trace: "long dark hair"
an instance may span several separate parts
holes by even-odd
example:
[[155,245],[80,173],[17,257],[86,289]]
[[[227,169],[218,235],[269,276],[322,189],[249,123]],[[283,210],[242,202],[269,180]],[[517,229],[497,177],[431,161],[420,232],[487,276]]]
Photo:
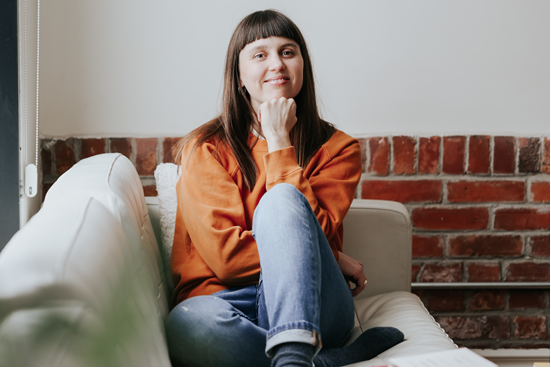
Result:
[[335,132],[335,127],[329,123],[322,120],[319,115],[316,100],[314,80],[312,66],[305,40],[297,26],[286,16],[275,10],[256,11],[244,18],[238,25],[233,34],[227,51],[225,69],[222,108],[221,114],[216,118],[194,130],[187,135],[174,147],[175,157],[175,162],[179,164],[182,158],[183,150],[190,141],[197,138],[193,149],[210,140],[215,140],[217,148],[220,143],[226,144],[230,147],[242,173],[244,181],[250,191],[256,183],[257,169],[248,142],[251,130],[257,121],[250,100],[248,92],[240,86],[239,63],[239,54],[246,45],[255,41],[273,36],[288,38],[294,41],[299,45],[303,60],[303,84],[301,90],[295,98],[297,122],[290,133],[290,140],[295,149],[298,163],[303,169],[307,166],[311,158],[319,149]]

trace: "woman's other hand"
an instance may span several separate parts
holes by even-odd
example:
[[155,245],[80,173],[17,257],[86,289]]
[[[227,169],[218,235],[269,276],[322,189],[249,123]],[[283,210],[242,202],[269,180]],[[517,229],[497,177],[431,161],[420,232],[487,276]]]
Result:
[[346,280],[352,282],[357,286],[353,289],[351,289],[353,297],[354,297],[361,293],[364,289],[367,283],[367,280],[363,270],[363,264],[349,256],[339,251],[339,256],[338,265]]
[[296,113],[296,104],[293,98],[288,99],[283,97],[267,101],[261,104],[258,109],[258,119],[261,125],[263,134],[267,141],[269,152],[275,151],[281,149],[291,146],[289,133],[297,122]]

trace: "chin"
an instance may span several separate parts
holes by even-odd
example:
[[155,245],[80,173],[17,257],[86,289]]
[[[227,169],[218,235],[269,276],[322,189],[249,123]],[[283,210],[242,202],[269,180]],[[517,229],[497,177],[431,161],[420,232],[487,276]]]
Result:
[[292,98],[294,98],[294,95],[290,93],[279,93],[272,96],[269,100],[275,99],[279,99],[279,98],[283,97],[287,99]]

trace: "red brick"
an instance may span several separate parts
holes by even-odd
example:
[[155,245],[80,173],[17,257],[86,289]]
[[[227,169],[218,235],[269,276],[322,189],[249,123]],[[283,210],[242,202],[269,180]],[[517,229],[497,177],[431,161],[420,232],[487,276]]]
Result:
[[549,230],[549,220],[550,222],[549,212],[541,212],[536,209],[526,208],[508,208],[506,209],[497,209],[495,213],[495,219],[494,228],[500,230]]
[[465,257],[482,256],[500,257],[509,256],[521,256],[523,249],[523,238],[518,235],[461,235],[449,239],[450,249],[450,256],[467,256]]
[[518,309],[541,309],[545,308],[546,304],[546,296],[544,292],[540,290],[511,290],[509,298],[509,309],[513,310]]
[[488,208],[472,207],[474,208],[415,208],[412,212],[412,220],[415,228],[429,230],[482,230],[487,228],[489,217]]
[[464,291],[460,290],[435,290],[431,291],[427,298],[427,309],[432,312],[435,311],[439,312],[442,311],[465,311],[465,298]]
[[530,256],[535,257],[543,257],[550,258],[550,239],[549,235],[543,235],[541,236],[531,236],[529,240],[529,244],[531,248]]
[[41,150],[41,154],[42,172],[43,176],[50,175],[52,174],[52,169],[51,171],[52,165],[52,157],[50,149],[42,148]]
[[154,175],[154,172],[157,165],[157,148],[158,138],[145,138],[143,139],[136,139],[137,150],[136,161],[136,168],[139,175],[148,176]]
[[367,138],[357,138],[359,142],[360,146],[361,153],[362,159],[362,172],[367,172],[367,153],[366,149],[367,145]]
[[72,167],[76,162],[76,158],[74,153],[73,146],[70,141],[58,140],[55,144],[55,156],[56,174],[60,175],[64,173]]
[[490,291],[485,290],[477,292],[473,295],[469,304],[469,308],[474,311],[500,310],[505,309],[505,300],[503,291]]
[[81,154],[81,158],[85,158],[93,156],[99,154],[105,153],[105,139],[82,139]]
[[419,138],[418,168],[418,174],[438,174],[438,165],[440,144],[441,138],[438,136],[433,136],[429,138]]
[[412,265],[411,276],[411,282],[416,282],[417,275],[419,271],[420,267],[420,265]]
[[469,139],[469,149],[468,172],[474,174],[489,174],[490,168],[490,136],[471,136]]
[[143,186],[144,194],[144,196],[156,196],[158,195],[156,187],[156,185],[151,185],[147,186]]
[[422,301],[425,293],[425,290],[423,289],[413,289],[412,288],[411,293],[415,295]]
[[362,199],[375,199],[395,201],[403,203],[419,202],[432,203],[436,203],[441,202],[442,194],[442,182],[438,180],[367,180],[362,182]]
[[524,181],[513,181],[503,180],[501,181],[461,181],[448,183],[448,200],[453,203],[478,202],[505,202],[524,201],[525,197],[525,185]]
[[526,261],[528,262],[510,263],[505,272],[505,281],[510,282],[549,282],[550,278],[550,271],[548,262],[544,263],[538,263],[532,262]]
[[493,172],[497,174],[514,174],[515,170],[515,142],[514,137],[494,137],[494,151]]
[[465,153],[465,136],[451,136],[449,137],[444,137],[443,148],[444,148],[443,161],[442,172],[449,174],[463,174],[465,171],[464,167]]
[[550,174],[550,142],[549,138],[544,138],[544,147],[543,151],[542,168],[542,172],[545,173]]
[[[176,137],[174,138],[164,138],[163,141],[162,145],[163,153],[162,158],[163,156],[163,162],[168,163],[174,163],[174,158],[176,154],[176,152],[172,152],[173,148],[182,138],[183,137]],[[363,149],[362,150],[362,166],[364,159],[365,155]]]
[[420,276],[420,282],[462,282],[462,263],[444,263],[442,264],[426,264]]
[[471,263],[467,265],[468,282],[500,282],[500,265],[496,263]]
[[412,240],[412,258],[431,257],[443,257],[443,236],[425,236],[413,235]]
[[415,174],[414,159],[415,161],[415,145],[416,143],[415,138],[406,136],[397,136],[392,138],[393,150],[394,173],[399,175],[402,174]]
[[368,172],[376,173],[378,175],[388,175],[389,169],[389,145],[388,141],[386,137],[373,137],[369,139],[370,161],[369,163]]
[[540,171],[540,138],[518,138],[519,146],[519,173],[536,173]]
[[474,317],[452,316],[439,316],[434,318],[452,339],[475,339],[486,338],[501,339],[510,337],[509,317],[503,316],[480,316]]
[[115,153],[120,153],[128,158],[130,158],[132,151],[131,139],[129,138],[111,138],[110,141],[110,152]]
[[550,203],[550,183],[547,181],[543,181],[541,182],[532,182],[531,187],[531,201],[541,203]]
[[517,316],[514,318],[514,322],[516,325],[514,336],[520,339],[547,339],[546,317],[540,316]]

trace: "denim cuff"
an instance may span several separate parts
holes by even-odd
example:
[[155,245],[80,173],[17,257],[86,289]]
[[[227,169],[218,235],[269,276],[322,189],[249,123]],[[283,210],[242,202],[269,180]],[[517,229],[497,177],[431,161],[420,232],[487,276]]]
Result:
[[276,327],[268,331],[267,336],[267,340],[265,352],[269,359],[273,357],[272,349],[276,346],[283,343],[296,342],[305,343],[317,347],[314,356],[320,351],[322,346],[321,335],[317,326],[307,321],[298,321]]

